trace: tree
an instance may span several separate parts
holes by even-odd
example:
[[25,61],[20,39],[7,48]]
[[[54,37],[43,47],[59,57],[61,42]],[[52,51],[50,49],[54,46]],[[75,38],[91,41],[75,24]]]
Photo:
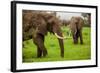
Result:
[[82,13],[82,15],[84,18],[85,25],[90,26],[91,24],[91,14],[89,13]]

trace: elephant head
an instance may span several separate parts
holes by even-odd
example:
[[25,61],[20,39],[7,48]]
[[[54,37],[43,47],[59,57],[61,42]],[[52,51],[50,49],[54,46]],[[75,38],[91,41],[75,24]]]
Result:
[[[42,17],[41,18],[45,19],[43,20],[42,21],[43,25],[40,25],[40,28],[37,28],[41,31],[42,31],[44,32],[40,32],[38,33],[45,34],[48,32],[53,33],[58,39],[61,51],[61,57],[64,57],[64,48],[63,39],[67,38],[65,37],[63,37],[62,34],[60,27],[61,23],[57,17],[56,16],[49,13],[42,13],[38,15]],[[40,17],[39,16],[39,18],[40,18]],[[44,22],[45,22],[45,23],[44,24]],[[41,27],[42,27],[42,28],[41,29]]]
[[46,15],[47,26],[47,30],[55,35],[58,39],[61,51],[61,57],[64,57],[64,48],[63,39],[67,38],[65,37],[63,37],[60,26],[61,24],[61,23],[57,17],[53,15],[48,15],[47,17]]
[[72,33],[74,44],[77,44],[78,43],[78,39],[80,36],[80,43],[83,44],[82,32],[82,28],[84,23],[83,19],[80,17],[72,17],[70,21],[70,24],[69,25]]

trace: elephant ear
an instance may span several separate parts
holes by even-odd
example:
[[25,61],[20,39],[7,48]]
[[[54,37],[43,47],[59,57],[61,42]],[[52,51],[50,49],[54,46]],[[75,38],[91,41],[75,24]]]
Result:
[[47,30],[45,21],[42,22],[44,23],[39,24],[39,26],[37,28],[38,32],[36,33],[39,33],[43,35],[46,35],[47,34]]
[[75,17],[72,17],[70,21],[69,27],[71,30],[71,31],[73,35],[76,31],[77,33],[77,28],[75,23],[76,21]]
[[80,29],[81,30],[84,24],[84,20],[80,17],[78,17],[79,24],[78,25],[78,29]]
[[34,18],[34,15],[32,19],[33,25],[33,26],[37,31],[37,33],[44,35],[48,34],[47,33],[46,22],[42,16],[40,15],[42,14],[37,14],[37,16],[36,14]]

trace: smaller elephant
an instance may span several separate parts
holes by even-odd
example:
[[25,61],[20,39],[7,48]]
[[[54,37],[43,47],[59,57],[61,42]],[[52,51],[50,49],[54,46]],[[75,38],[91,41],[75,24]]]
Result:
[[69,24],[69,28],[71,29],[72,37],[73,35],[73,40],[74,44],[77,44],[78,42],[78,38],[80,38],[80,44],[83,44],[82,29],[84,22],[84,20],[80,17],[72,17]]

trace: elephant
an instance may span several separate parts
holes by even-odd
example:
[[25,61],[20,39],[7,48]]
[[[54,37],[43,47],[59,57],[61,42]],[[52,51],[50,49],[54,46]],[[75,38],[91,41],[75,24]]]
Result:
[[74,44],[78,44],[78,39],[80,36],[80,44],[83,44],[83,41],[82,30],[84,22],[83,18],[78,16],[73,16],[73,18],[72,16],[69,24],[69,27],[71,31],[73,39]]
[[61,53],[61,57],[64,57],[64,46],[63,39],[67,38],[63,36],[61,30],[60,26],[61,22],[60,21],[56,16],[51,13],[44,12],[40,11],[31,11],[23,10],[23,14],[22,12],[23,16],[22,15],[23,24],[22,22],[23,28],[22,26],[23,30],[23,41],[31,39],[33,40],[33,43],[35,43],[37,47],[37,57],[40,58],[38,57],[43,57],[47,56],[48,53],[46,47],[44,45],[45,37],[47,34],[49,32],[55,35],[57,38],[59,42]]

